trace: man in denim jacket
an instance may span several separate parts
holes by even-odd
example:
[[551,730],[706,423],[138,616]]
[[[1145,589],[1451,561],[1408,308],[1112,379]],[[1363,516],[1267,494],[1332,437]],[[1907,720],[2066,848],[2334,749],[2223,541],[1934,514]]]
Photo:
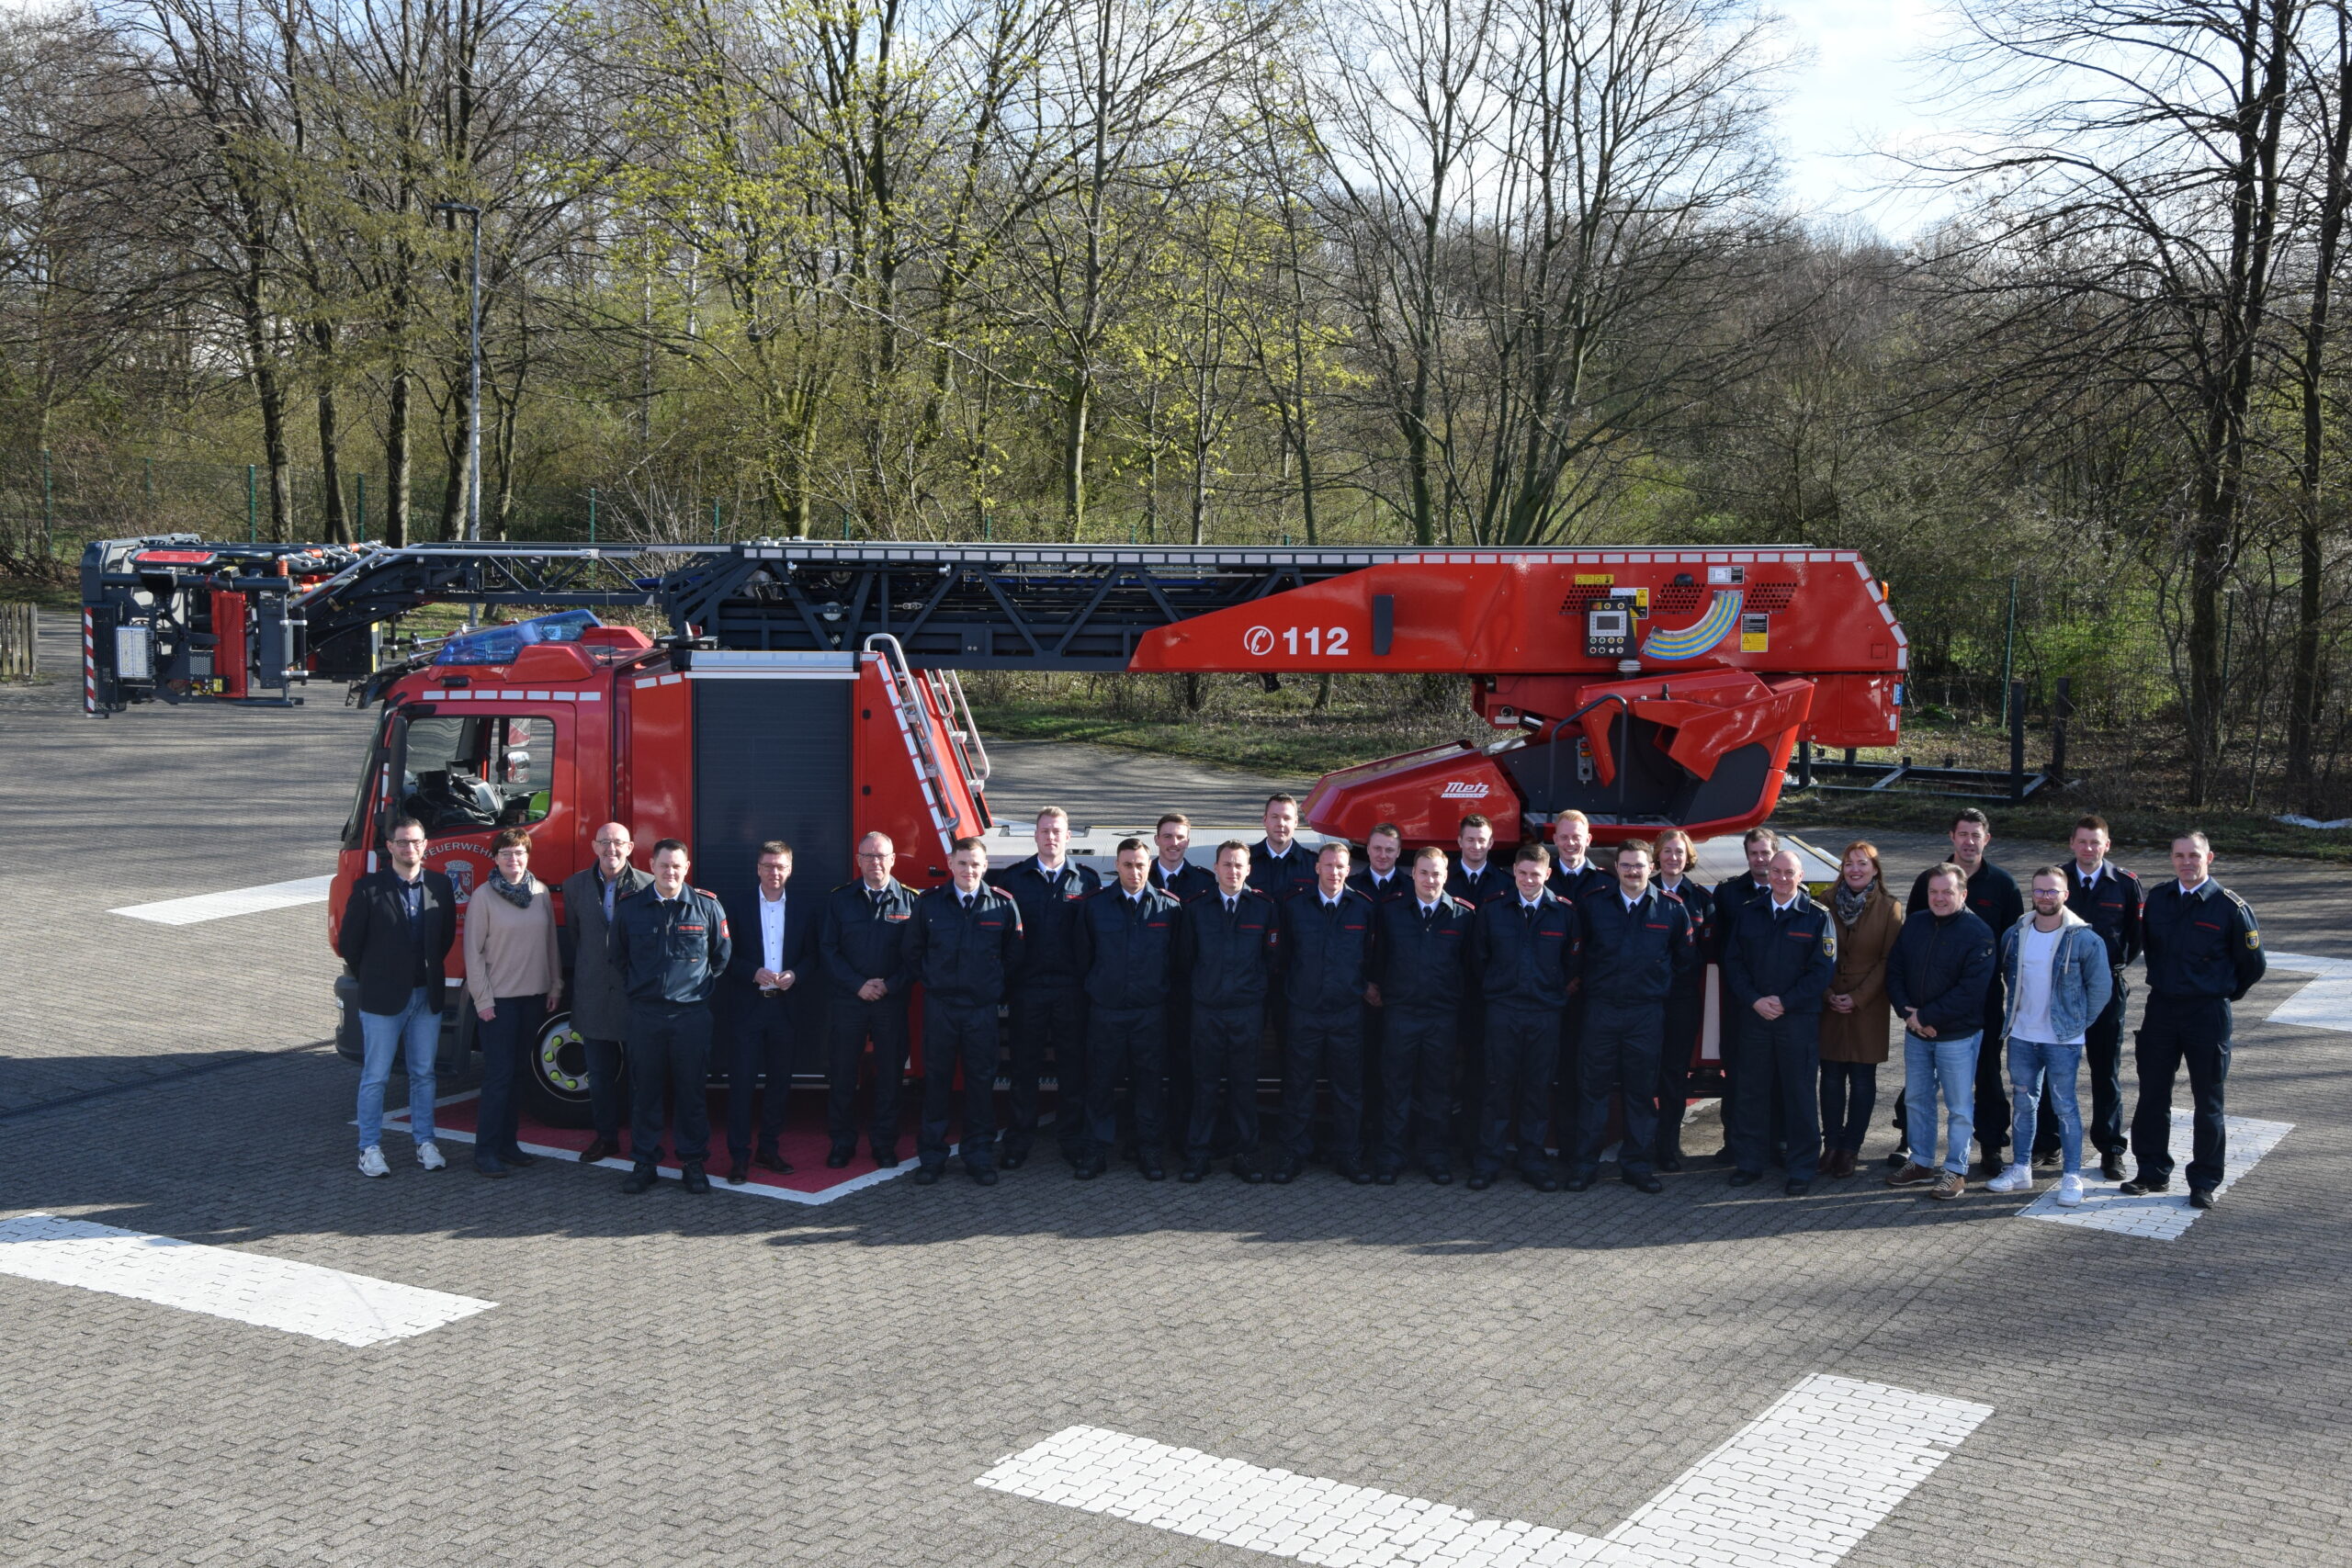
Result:
[[2076,1090],[2086,1031],[2105,1008],[2114,985],[2105,938],[2067,907],[2067,878],[2057,866],[2042,866],[2031,877],[2031,910],[2002,934],[2001,967],[2006,991],[2005,1020],[2012,1094],[2012,1147],[2018,1158],[1988,1184],[1988,1190],[2004,1193],[2031,1190],[2033,1172],[2024,1157],[2030,1149],[2044,1073],[2059,1122],[2063,1166],[2056,1201],[2068,1208],[2082,1201],[2081,1157],[2082,1130]]

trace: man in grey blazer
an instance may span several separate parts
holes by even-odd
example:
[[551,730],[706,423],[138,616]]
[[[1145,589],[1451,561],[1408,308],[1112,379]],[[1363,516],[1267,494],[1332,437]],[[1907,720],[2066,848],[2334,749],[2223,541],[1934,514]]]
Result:
[[596,863],[571,875],[560,887],[565,914],[561,945],[572,1025],[582,1038],[586,1052],[594,1137],[580,1157],[582,1163],[594,1163],[621,1154],[621,1127],[627,1107],[620,1083],[629,1006],[623,977],[612,956],[611,935],[615,906],[651,884],[651,875],[629,863],[634,842],[629,829],[616,821],[598,827],[593,840]]

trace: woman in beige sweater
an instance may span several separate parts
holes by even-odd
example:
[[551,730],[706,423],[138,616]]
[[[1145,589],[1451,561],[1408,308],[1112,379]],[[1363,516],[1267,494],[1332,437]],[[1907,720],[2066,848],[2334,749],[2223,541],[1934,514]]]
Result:
[[529,873],[530,839],[525,829],[510,827],[492,840],[497,872],[472,894],[466,909],[463,942],[468,998],[477,1011],[483,1073],[479,1106],[473,1164],[480,1174],[496,1178],[536,1162],[517,1144],[519,1077],[530,1052],[536,1049],[546,1015],[560,1004],[562,981],[551,891]]

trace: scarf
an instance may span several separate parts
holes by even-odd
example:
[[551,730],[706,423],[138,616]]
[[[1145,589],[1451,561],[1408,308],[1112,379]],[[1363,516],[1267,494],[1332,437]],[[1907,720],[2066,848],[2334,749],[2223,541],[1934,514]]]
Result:
[[1833,896],[1835,913],[1841,925],[1849,929],[1855,926],[1864,912],[1876,882],[1860,890],[1854,889],[1841,877],[1836,886]]
[[535,897],[537,886],[535,877],[526,872],[525,880],[520,886],[507,882],[500,873],[492,872],[488,883],[488,887],[517,908],[527,909]]

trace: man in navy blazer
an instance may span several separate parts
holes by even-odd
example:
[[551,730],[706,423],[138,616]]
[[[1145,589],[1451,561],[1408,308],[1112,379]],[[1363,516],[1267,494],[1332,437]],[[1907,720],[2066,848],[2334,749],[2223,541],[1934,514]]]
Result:
[[[727,998],[730,1083],[728,1106],[729,1181],[739,1186],[748,1180],[752,1165],[784,1175],[794,1168],[780,1155],[779,1140],[786,1120],[797,1034],[794,1017],[803,999],[796,994],[806,974],[820,914],[818,899],[787,895],[794,852],[781,840],[761,844],[756,859],[757,896],[741,931],[721,984]],[[757,1120],[757,1143],[753,1143],[754,1102],[762,1075],[767,1089]]]

